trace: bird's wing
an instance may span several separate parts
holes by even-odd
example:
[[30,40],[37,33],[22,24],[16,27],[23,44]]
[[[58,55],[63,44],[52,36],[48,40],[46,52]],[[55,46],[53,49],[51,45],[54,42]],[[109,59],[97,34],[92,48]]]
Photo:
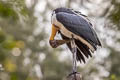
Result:
[[96,33],[92,27],[93,26],[88,23],[90,22],[87,22],[87,20],[80,16],[72,14],[61,12],[60,12],[56,14],[56,17],[58,21],[64,25],[64,27],[73,33],[81,37],[85,40],[89,42],[95,49],[96,47],[96,45],[101,46],[101,44],[96,34]]
[[[77,48],[77,50],[76,57],[78,61],[82,62],[82,60],[85,64],[85,58],[82,53],[83,52],[79,52],[81,51]],[[64,41],[65,40],[69,40],[69,38],[65,36],[60,32],[60,34]],[[69,43],[66,43],[70,51],[72,51],[71,45],[70,41]]]
[[[92,57],[92,56],[91,52],[90,52],[88,47],[80,41],[75,39],[75,42],[77,46],[77,52],[76,56],[78,61],[82,62],[82,60],[85,64],[86,60],[85,62],[85,56],[87,58]],[[60,34],[64,41],[65,40],[69,40],[69,38],[65,36],[60,32]],[[68,47],[70,50],[71,52],[72,50],[70,41],[69,43],[66,43]]]

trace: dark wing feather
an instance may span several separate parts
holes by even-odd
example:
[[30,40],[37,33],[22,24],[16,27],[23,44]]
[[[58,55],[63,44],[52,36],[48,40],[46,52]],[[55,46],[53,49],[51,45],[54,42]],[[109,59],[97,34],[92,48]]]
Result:
[[89,23],[88,21],[87,23],[87,20],[80,16],[72,14],[64,13],[65,12],[60,12],[56,14],[56,17],[59,22],[63,24],[65,28],[77,35],[83,38],[87,41],[95,48],[96,48],[96,44],[97,45],[101,46],[101,44],[94,30]]
[[[78,40],[75,40],[75,43],[77,43],[78,45],[77,46],[79,47],[77,48],[77,60],[81,62],[83,61],[85,63],[85,57],[83,56],[83,54],[85,55],[88,56],[89,54],[91,56],[90,53],[88,51],[90,49],[84,47],[82,48],[81,46],[82,46],[83,43],[80,44],[78,44],[79,42]],[[61,34],[61,36],[64,40],[69,40],[69,38],[60,33]],[[70,41],[69,43],[67,43],[67,45],[70,50],[71,51],[72,50]],[[85,52],[84,50],[86,50]],[[78,49],[78,48],[80,48]],[[81,49],[79,50],[79,49]],[[82,53],[84,53],[82,54]],[[85,48],[85,49],[84,49]],[[88,50],[87,49],[88,49]],[[80,51],[81,50],[81,51]],[[87,52],[88,52],[88,53]]]
[[75,40],[75,42],[77,46],[86,57],[89,58],[89,56],[92,57],[92,56],[91,52],[90,52],[88,47],[80,41],[79,40]]

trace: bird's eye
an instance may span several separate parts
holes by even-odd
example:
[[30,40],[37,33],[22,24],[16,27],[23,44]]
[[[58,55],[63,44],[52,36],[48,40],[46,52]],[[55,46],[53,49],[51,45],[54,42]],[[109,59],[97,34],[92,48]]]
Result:
[[55,15],[55,11],[52,12],[52,17],[54,13]]

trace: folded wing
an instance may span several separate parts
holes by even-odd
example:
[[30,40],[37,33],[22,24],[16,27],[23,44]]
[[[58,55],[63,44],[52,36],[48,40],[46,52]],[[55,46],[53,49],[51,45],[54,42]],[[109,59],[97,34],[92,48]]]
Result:
[[96,49],[97,44],[99,46],[101,46],[101,44],[97,36],[97,35],[92,26],[84,17],[78,15],[65,13],[64,12],[60,12],[56,14],[56,17],[58,21],[64,25],[64,27],[73,33],[81,37],[92,45],[95,49],[96,51],[97,47]]

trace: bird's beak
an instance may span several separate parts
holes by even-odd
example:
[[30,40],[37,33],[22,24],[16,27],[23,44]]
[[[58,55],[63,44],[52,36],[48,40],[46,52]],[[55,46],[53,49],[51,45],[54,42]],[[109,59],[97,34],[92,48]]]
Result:
[[59,29],[60,28],[58,28],[54,25],[52,23],[52,31],[49,42],[52,47],[55,48],[57,47],[57,44],[55,40],[54,39],[55,36]]
[[50,37],[50,41],[53,40],[54,40],[54,38],[59,29],[60,28],[57,28],[53,23],[52,26],[52,32]]

